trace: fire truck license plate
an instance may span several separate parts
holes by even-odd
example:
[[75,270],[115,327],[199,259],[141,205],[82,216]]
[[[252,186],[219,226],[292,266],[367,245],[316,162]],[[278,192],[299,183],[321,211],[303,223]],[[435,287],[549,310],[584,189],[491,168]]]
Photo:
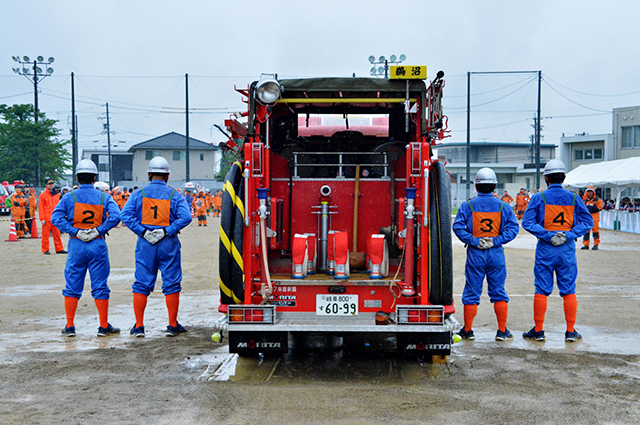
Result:
[[316,315],[341,316],[349,316],[358,314],[358,295],[340,294],[332,295],[334,294],[316,294]]

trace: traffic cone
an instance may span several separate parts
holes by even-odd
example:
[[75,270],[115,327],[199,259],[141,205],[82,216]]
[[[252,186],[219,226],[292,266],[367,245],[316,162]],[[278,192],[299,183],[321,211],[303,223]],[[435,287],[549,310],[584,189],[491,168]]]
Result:
[[194,208],[191,208],[191,213],[192,219],[195,218],[195,213]]
[[11,222],[10,228],[9,239],[7,240],[4,241],[6,242],[18,242],[15,224],[12,217]]
[[37,220],[34,218],[32,218],[32,223],[31,238],[40,238],[37,227]]

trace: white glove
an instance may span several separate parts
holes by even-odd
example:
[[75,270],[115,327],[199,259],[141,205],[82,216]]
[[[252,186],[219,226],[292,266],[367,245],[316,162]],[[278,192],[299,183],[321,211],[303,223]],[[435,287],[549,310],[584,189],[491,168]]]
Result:
[[559,246],[565,244],[567,240],[566,235],[565,233],[560,231],[561,232],[556,232],[550,241],[553,246]]
[[83,230],[79,230],[76,236],[77,238],[86,243],[94,239],[99,236],[99,232],[94,228],[95,229]]
[[157,229],[150,232],[154,235],[155,241],[150,243],[155,244],[162,240],[166,235],[167,234],[165,230],[163,229]]
[[143,233],[143,237],[150,243],[152,244],[152,245],[157,243],[161,240],[166,236],[166,231],[163,229],[158,229],[154,230],[147,230]]
[[100,236],[100,235],[96,228],[93,228],[85,231],[89,237],[89,241],[90,241]]
[[493,238],[485,237],[487,238],[481,238],[479,241],[478,249],[489,249],[493,247],[494,245]]
[[142,237],[148,241],[149,243],[154,244],[157,242],[155,238],[155,236],[152,231],[148,230],[145,230],[142,235]]

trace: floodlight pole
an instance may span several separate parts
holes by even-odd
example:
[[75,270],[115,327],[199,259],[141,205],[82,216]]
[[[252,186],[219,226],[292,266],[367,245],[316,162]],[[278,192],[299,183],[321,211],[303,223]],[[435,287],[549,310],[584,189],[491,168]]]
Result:
[[470,184],[471,180],[470,171],[471,146],[470,139],[470,80],[471,72],[467,72],[467,129],[466,134],[467,138],[466,157],[466,197],[468,200],[471,196]]

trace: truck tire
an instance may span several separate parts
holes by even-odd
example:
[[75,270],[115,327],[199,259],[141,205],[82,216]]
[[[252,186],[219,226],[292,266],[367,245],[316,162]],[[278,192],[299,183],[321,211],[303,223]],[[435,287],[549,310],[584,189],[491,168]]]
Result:
[[244,287],[245,279],[243,259],[243,236],[245,213],[243,198],[245,178],[241,178],[236,193],[236,197],[234,205],[232,241],[231,281],[231,287],[234,299],[237,303],[244,301]]
[[222,304],[235,304],[240,303],[242,299],[234,299],[232,272],[234,241],[234,226],[236,206],[235,205],[237,194],[242,178],[242,166],[239,162],[235,162],[225,177],[223,188],[220,225],[219,258],[219,273],[220,299]]
[[430,173],[429,188],[430,209],[429,214],[430,238],[430,275],[429,298],[430,303],[436,305],[451,305],[453,301],[453,282],[452,249],[451,209],[450,188],[450,178],[440,161],[434,163]]

